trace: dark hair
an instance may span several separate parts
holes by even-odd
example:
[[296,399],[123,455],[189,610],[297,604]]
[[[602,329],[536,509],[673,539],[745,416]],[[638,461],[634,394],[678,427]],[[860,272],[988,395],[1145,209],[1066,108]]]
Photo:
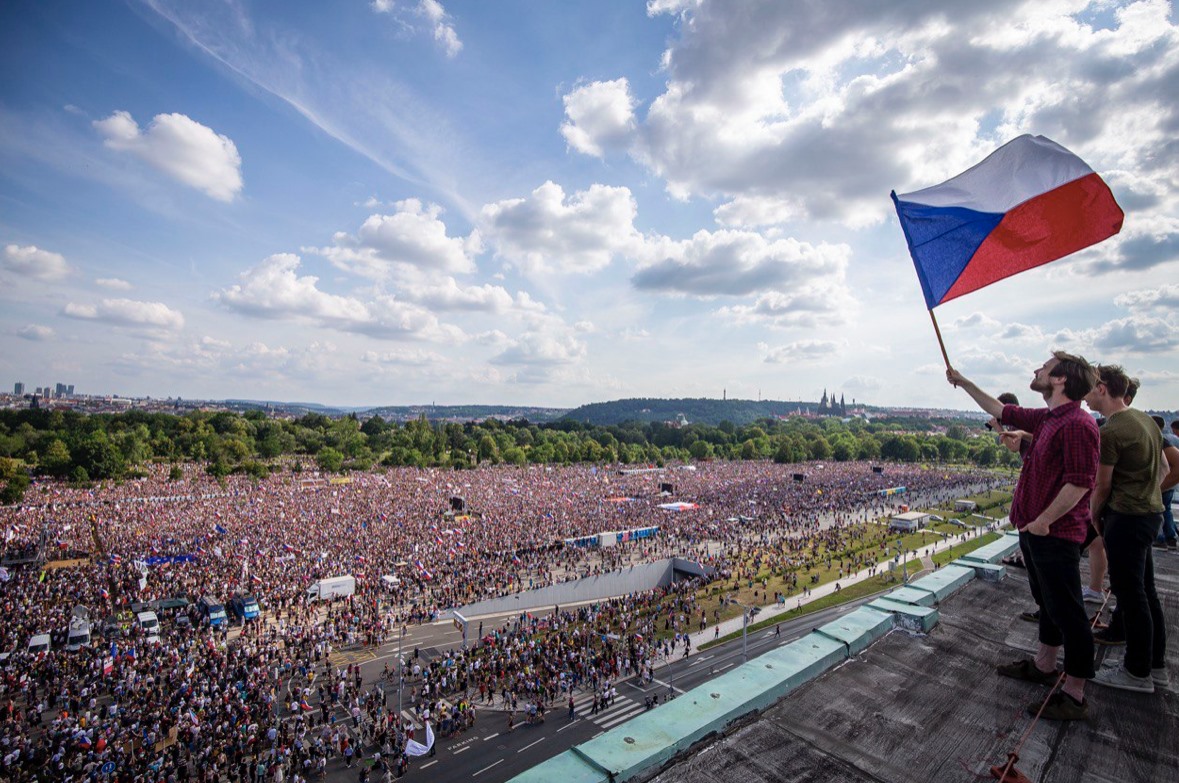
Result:
[[1100,382],[1104,384],[1110,397],[1117,399],[1124,399],[1129,393],[1130,379],[1120,365],[1099,365],[1096,369]]
[[1071,355],[1062,351],[1057,351],[1052,354],[1059,363],[1051,369],[1048,376],[1065,378],[1064,391],[1066,398],[1075,401],[1080,401],[1093,389],[1097,381],[1097,373],[1084,357]]
[[1136,378],[1128,378],[1127,383],[1126,390],[1122,397],[1128,398],[1127,403],[1128,404],[1132,403],[1140,387],[1140,381]]
[[1158,415],[1152,415],[1151,418],[1157,425],[1161,430],[1165,430],[1165,421],[1163,417]]
[[1000,394],[997,398],[998,401],[1004,404],[1018,405],[1019,404],[1017,396],[1011,392],[1007,392]]

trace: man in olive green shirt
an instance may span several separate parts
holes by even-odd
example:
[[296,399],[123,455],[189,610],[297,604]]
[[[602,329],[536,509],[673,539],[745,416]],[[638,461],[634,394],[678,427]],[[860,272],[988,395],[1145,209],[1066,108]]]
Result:
[[1110,583],[1126,628],[1126,651],[1122,667],[1099,670],[1093,682],[1112,687],[1143,692],[1154,692],[1155,682],[1165,685],[1167,678],[1165,667],[1166,634],[1163,614],[1154,583],[1152,545],[1161,527],[1163,506],[1159,480],[1162,439],[1158,427],[1148,415],[1127,406],[1124,400],[1130,381],[1122,368],[1114,365],[1098,366],[1099,382],[1085,399],[1089,408],[1108,419],[1101,429],[1100,462],[1096,483],[1090,498],[1091,519],[1104,540],[1109,563]]

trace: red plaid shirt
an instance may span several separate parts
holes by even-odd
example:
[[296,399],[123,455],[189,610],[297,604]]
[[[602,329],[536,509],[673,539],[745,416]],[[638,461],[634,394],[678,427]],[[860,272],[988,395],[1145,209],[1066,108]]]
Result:
[[[1000,418],[1000,423],[1033,433],[1033,441],[1025,457],[1011,507],[1010,520],[1021,531],[1051,504],[1066,483],[1090,489],[1094,486],[1099,462],[1099,430],[1094,418],[1082,410],[1079,402],[1069,402],[1052,409],[1032,409],[1011,405],[1005,405]],[[1049,535],[1082,544],[1086,536],[1089,519],[1089,492],[1071,510],[1052,524]]]

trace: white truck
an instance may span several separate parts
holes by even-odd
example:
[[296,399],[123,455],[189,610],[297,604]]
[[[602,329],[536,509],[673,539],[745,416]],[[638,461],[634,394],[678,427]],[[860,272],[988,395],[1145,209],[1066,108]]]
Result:
[[307,588],[306,597],[308,602],[348,597],[354,594],[356,590],[356,581],[353,575],[344,575],[319,580],[313,583]]

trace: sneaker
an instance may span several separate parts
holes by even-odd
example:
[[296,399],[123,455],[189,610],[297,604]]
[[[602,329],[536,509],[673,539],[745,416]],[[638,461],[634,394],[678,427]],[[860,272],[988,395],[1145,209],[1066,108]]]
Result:
[[1034,661],[1030,659],[1023,659],[996,666],[996,672],[1001,676],[1041,684],[1050,685],[1054,684],[1058,676],[1058,672],[1054,670],[1050,672],[1043,672],[1037,668]]
[[1075,720],[1087,720],[1089,716],[1089,703],[1087,699],[1079,702],[1061,691],[1053,691],[1046,701],[1039,700],[1029,703],[1026,708],[1027,712],[1033,716],[1039,714],[1043,719],[1064,721]]
[[1152,677],[1139,677],[1130,673],[1123,667],[1117,668],[1103,668],[1096,673],[1093,682],[1109,687],[1132,691],[1147,693],[1153,693],[1155,688]]
[[1021,619],[1031,622],[1038,623],[1040,615],[1040,611],[1038,609],[1034,611],[1024,611],[1019,615]]
[[1099,645],[1106,646],[1125,645],[1125,639],[1111,633],[1108,628],[1093,634],[1094,642]]
[[1082,589],[1083,600],[1086,602],[1101,603],[1105,602],[1105,596],[1101,591],[1092,589],[1087,586]]
[[1168,689],[1170,685],[1170,681],[1168,671],[1165,667],[1159,667],[1157,668],[1152,668],[1150,678],[1156,688]]

